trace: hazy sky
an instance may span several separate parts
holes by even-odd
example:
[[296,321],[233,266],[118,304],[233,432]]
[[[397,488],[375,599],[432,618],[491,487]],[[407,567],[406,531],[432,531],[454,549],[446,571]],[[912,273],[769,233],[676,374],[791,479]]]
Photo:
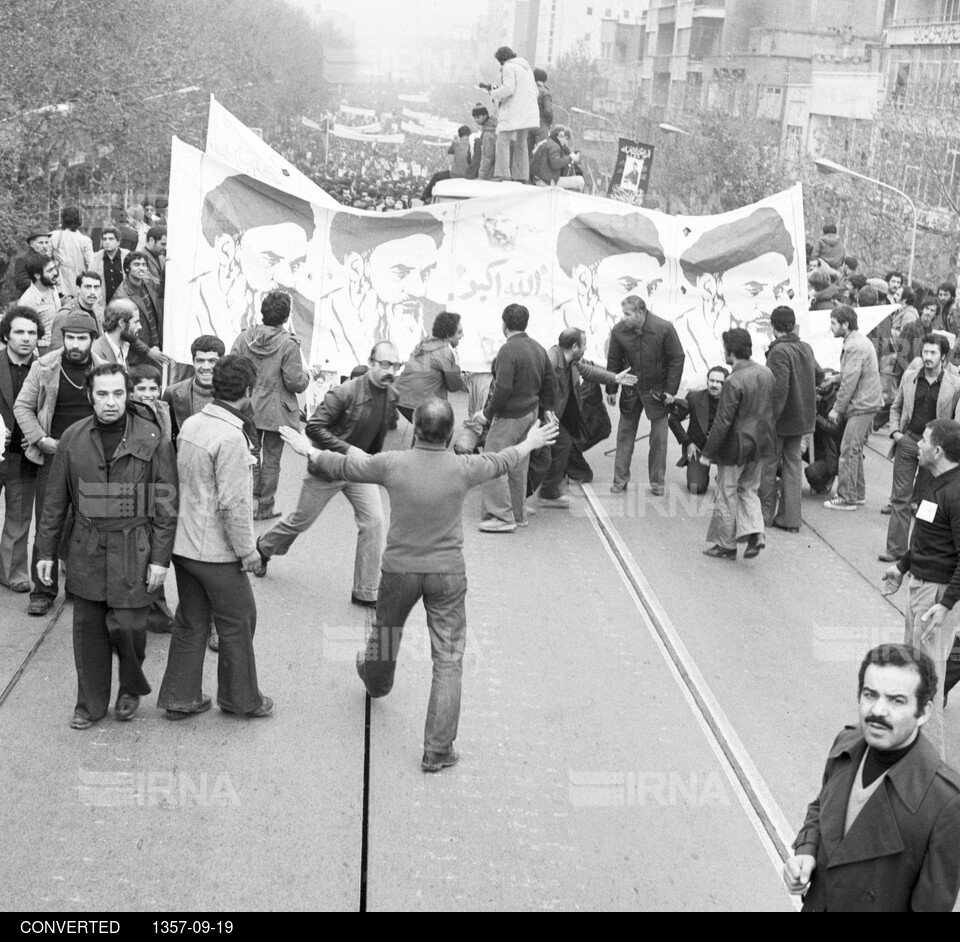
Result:
[[323,11],[343,13],[353,18],[356,25],[356,41],[358,46],[389,47],[399,45],[408,46],[426,33],[434,35],[444,23],[459,27],[474,23],[486,10],[486,0],[318,0],[288,0],[291,4],[311,12],[319,8]]

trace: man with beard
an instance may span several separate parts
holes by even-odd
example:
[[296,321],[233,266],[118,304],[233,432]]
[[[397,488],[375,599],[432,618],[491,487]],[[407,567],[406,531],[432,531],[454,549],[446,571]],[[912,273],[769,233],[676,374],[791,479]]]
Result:
[[[32,279],[26,269],[27,262],[30,258],[40,255],[52,257],[51,238],[51,231],[40,227],[36,227],[29,231],[26,237],[27,249],[12,259],[7,277],[12,279],[13,284],[11,294],[18,297],[32,285]],[[8,287],[5,281],[5,288]]]
[[170,360],[161,351],[163,340],[163,309],[157,293],[157,285],[151,280],[146,259],[143,253],[134,251],[129,253],[123,261],[123,265],[126,276],[123,282],[114,294],[114,300],[127,299],[133,302],[140,312],[140,325],[141,339],[148,349],[148,356],[155,361],[165,362]]
[[142,361],[135,354],[131,345],[138,335],[140,328],[140,314],[135,304],[127,298],[115,298],[107,307],[104,317],[104,334],[93,342],[92,353],[107,363],[117,363],[126,369]]
[[[683,399],[675,399],[670,407],[669,426],[681,447],[682,456],[677,466],[686,468],[687,491],[699,495],[706,493],[709,483],[709,467],[704,467],[699,460],[715,417],[723,385],[730,372],[725,366],[714,366],[708,372],[706,390],[690,390]],[[688,428],[684,429],[682,423],[689,415]]]
[[[315,448],[349,455],[359,452],[371,455],[380,453],[387,430],[396,423],[396,376],[402,365],[396,347],[390,342],[380,341],[370,351],[366,372],[329,391],[306,425],[306,434]],[[310,467],[302,486],[297,508],[256,541],[262,562],[255,575],[265,576],[270,557],[285,554],[298,536],[309,528],[334,496],[341,491],[353,506],[359,530],[356,550],[352,602],[360,606],[376,607],[384,529],[384,518],[379,489],[374,484],[348,483],[328,477],[321,470]]]
[[[62,322],[63,348],[47,353],[33,362],[14,406],[14,414],[23,434],[25,458],[39,465],[35,493],[35,515],[38,527],[43,515],[45,495],[60,437],[73,424],[89,417],[94,410],[86,393],[85,376],[87,369],[103,361],[92,355],[92,342],[98,331],[93,319],[79,313]],[[37,576],[37,546],[35,541],[31,563],[31,576],[34,584],[30,597],[28,615],[41,616],[47,613],[59,591],[56,544],[52,548],[53,568],[49,583],[43,583]]]
[[[910,573],[909,594],[905,616],[905,642],[927,653],[942,672],[947,661],[960,620],[960,529],[960,423],[951,419],[935,419],[928,423],[917,445],[919,465],[931,478],[921,492],[908,552],[884,573],[885,596],[898,591],[905,574]],[[944,759],[943,687],[942,676],[934,692],[927,735]]]
[[412,212],[401,217],[372,219],[347,213],[336,213],[331,224],[330,245],[332,254],[344,267],[347,284],[320,299],[319,320],[322,330],[314,334],[310,363],[328,361],[343,371],[364,360],[366,352],[372,344],[382,341],[392,342],[405,360],[421,340],[428,335],[434,318],[444,307],[426,298],[427,287],[437,265],[439,249],[444,239],[443,222],[426,212]]
[[113,649],[119,658],[119,690],[113,713],[118,721],[130,720],[138,708],[140,698],[151,690],[142,670],[146,647],[146,624],[150,608],[164,582],[171,559],[177,516],[177,482],[174,452],[150,405],[127,402],[126,377],[119,364],[100,364],[89,371],[84,384],[94,414],[66,429],[52,465],[46,504],[36,532],[37,575],[42,585],[52,586],[57,565],[57,549],[70,509],[75,516],[69,543],[67,585],[74,598],[73,640],[79,690],[70,728],[86,730],[106,714],[110,702]]
[[695,371],[705,370],[713,359],[720,345],[723,332],[732,328],[747,328],[757,344],[771,338],[769,316],[775,306],[788,303],[793,298],[792,269],[796,250],[782,216],[775,209],[764,207],[753,211],[748,217],[723,224],[700,233],[680,256],[681,273],[690,287],[682,286],[680,290],[689,296],[690,304],[678,321],[678,330]]
[[570,302],[564,305],[564,321],[568,328],[585,324],[589,344],[588,355],[601,356],[607,352],[598,345],[606,339],[619,318],[623,300],[632,294],[651,306],[663,281],[665,256],[658,231],[648,216],[633,212],[625,214],[587,213],[575,217],[560,229],[557,239],[557,260],[564,273],[573,280],[577,294],[577,304]]
[[951,912],[960,888],[960,775],[943,763],[925,734],[933,705],[939,702],[937,670],[929,655],[908,645],[884,644],[868,652],[859,669],[859,728],[846,727],[836,738],[827,759],[820,793],[808,808],[806,818],[793,845],[795,853],[784,864],[783,879],[791,893],[804,895],[804,911],[851,912]]
[[39,315],[45,332],[39,343],[40,350],[46,350],[50,345],[50,335],[55,317],[61,306],[61,299],[57,286],[59,282],[59,273],[57,264],[51,257],[38,255],[28,259],[26,269],[32,280],[32,285],[20,296],[19,305],[33,308]]
[[306,283],[300,276],[316,226],[311,205],[304,200],[275,189],[244,174],[228,177],[204,196],[201,225],[204,238],[214,251],[217,262],[216,268],[200,275],[192,282],[197,286],[199,306],[195,304],[200,332],[231,341],[243,330],[256,323],[264,297],[271,290],[286,290],[292,295],[291,322],[305,349],[309,349],[314,330],[314,301],[301,293]]

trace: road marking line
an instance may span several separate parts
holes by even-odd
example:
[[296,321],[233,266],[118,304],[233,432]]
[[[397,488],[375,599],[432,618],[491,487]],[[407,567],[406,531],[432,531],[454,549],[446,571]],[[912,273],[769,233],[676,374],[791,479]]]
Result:
[[[791,854],[792,830],[786,818],[712,691],[700,672],[669,617],[592,487],[583,483],[582,488],[592,513],[588,515],[621,576],[651,636],[655,642],[727,776],[778,875],[782,873],[782,864]],[[799,897],[791,896],[794,905],[800,909]]]

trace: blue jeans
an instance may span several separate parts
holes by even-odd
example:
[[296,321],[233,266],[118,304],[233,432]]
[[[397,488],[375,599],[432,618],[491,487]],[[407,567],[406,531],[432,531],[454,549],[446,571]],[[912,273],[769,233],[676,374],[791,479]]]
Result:
[[330,500],[341,491],[353,507],[358,528],[358,538],[355,559],[353,592],[359,598],[369,601],[376,601],[385,526],[379,488],[375,485],[324,481],[308,473],[304,480],[296,509],[261,537],[259,541],[259,549],[263,556],[269,558],[275,555],[284,555],[300,533],[307,531]]
[[427,617],[433,666],[431,688],[424,733],[424,751],[439,754],[449,754],[457,734],[460,711],[463,657],[466,637],[465,601],[467,582],[465,573],[404,573],[382,572],[374,624],[368,637],[363,661],[357,666],[368,693],[373,698],[385,696],[392,688],[404,625],[414,605],[422,598]]
[[260,461],[254,473],[254,498],[258,501],[257,512],[272,512],[279,481],[281,458],[284,446],[279,431],[258,429],[261,445]]

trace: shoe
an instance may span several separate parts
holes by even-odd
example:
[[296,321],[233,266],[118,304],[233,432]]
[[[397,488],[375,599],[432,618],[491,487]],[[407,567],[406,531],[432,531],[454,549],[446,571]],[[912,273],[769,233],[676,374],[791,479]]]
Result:
[[867,502],[865,498],[858,498],[856,501],[856,505],[859,506],[865,506]]
[[569,495],[562,495],[556,498],[545,498],[541,497],[537,499],[537,504],[542,507],[562,509],[569,508],[573,502]]
[[277,518],[281,516],[281,512],[272,509],[267,511],[262,511],[258,510],[254,515],[254,520],[268,520]]
[[610,493],[616,494],[620,494],[624,493],[627,489],[627,483],[614,482],[610,488]]
[[756,534],[750,534],[744,554],[745,559],[753,558],[759,555],[761,551],[765,548],[765,541]]
[[351,593],[351,599],[352,603],[362,607],[373,608],[375,609],[377,605],[377,599],[370,600],[361,598],[354,593]]
[[32,584],[28,581],[23,582],[15,582],[9,585],[10,591],[17,593],[25,593],[32,590]]
[[70,728],[77,730],[85,730],[90,728],[94,725],[94,721],[78,713],[75,713],[69,723]]
[[838,496],[835,497],[823,502],[823,506],[828,509],[844,511],[855,511],[857,508],[857,503],[844,500]]
[[200,705],[195,709],[190,711],[166,710],[166,719],[173,721],[177,721],[186,719],[193,715],[207,712],[211,709],[212,701],[209,696],[202,696]]
[[459,754],[455,749],[451,748],[450,752],[445,754],[440,754],[424,752],[421,763],[421,768],[424,773],[433,773],[441,771],[442,769],[454,766],[459,760]]
[[665,487],[661,484],[652,484],[649,488],[652,495],[657,496],[663,496],[665,492]]
[[592,483],[593,479],[593,473],[581,476],[571,475],[568,472],[567,478],[571,483],[588,484]]
[[207,645],[209,650],[215,652],[219,652],[219,635],[215,630],[211,630],[208,639]]
[[525,503],[525,511],[527,515],[535,515],[537,512],[537,504],[538,500],[531,496]]
[[115,718],[120,721],[127,721],[131,719],[136,712],[140,704],[140,696],[125,694],[118,697],[114,710]]
[[47,614],[52,604],[52,600],[47,597],[32,598],[28,605],[27,613],[32,616],[42,616]]
[[[249,711],[241,715],[250,718],[259,718],[268,716],[273,712],[274,706],[274,700],[270,697],[264,696],[261,706],[252,711]],[[237,715],[235,712],[225,707],[221,703],[220,707],[221,711],[233,715]]]
[[882,508],[881,507],[880,513],[883,515],[891,515],[892,511],[892,507],[889,503]]
[[703,555],[714,558],[735,560],[737,557],[737,550],[724,548],[718,545],[715,545],[703,551]]
[[878,555],[878,560],[884,562],[891,563],[898,562],[902,557],[901,555],[888,552],[884,552],[879,554]]
[[517,521],[516,526],[518,528],[527,528],[529,525],[529,521],[525,519],[525,520],[521,521]]
[[799,533],[800,527],[791,527],[780,524],[774,521],[771,525],[775,528],[791,533]]
[[269,561],[269,557],[263,555],[260,549],[260,540],[257,539],[255,547],[260,557],[261,564],[254,572],[254,576],[261,578],[265,577]]
[[501,533],[514,532],[517,528],[516,523],[512,523],[493,518],[489,520],[481,522],[478,527],[481,532],[496,533]]

